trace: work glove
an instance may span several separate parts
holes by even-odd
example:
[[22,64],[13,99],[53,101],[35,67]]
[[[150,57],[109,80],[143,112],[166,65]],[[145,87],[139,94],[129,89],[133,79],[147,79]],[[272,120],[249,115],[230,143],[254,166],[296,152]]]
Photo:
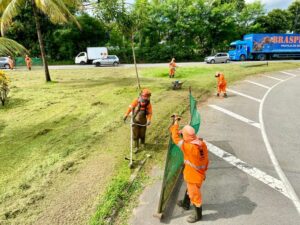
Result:
[[181,120],[181,117],[179,115],[175,114],[174,113],[171,117],[175,122],[176,120],[179,121]]
[[126,114],[123,118],[123,121],[126,122],[128,116]]
[[147,126],[151,125],[151,121],[147,121]]

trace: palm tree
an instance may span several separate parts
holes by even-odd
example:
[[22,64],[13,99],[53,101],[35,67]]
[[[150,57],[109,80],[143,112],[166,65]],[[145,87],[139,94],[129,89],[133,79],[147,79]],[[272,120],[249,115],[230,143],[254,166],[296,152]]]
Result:
[[7,38],[1,37],[0,38],[0,55],[15,55],[16,53],[24,55],[24,54],[28,53],[26,49],[21,45],[15,41]]
[[39,15],[42,13],[48,16],[48,17],[52,23],[66,23],[72,21],[76,23],[80,29],[80,25],[76,19],[71,13],[67,7],[69,6],[74,8],[79,6],[81,0],[0,0],[0,13],[2,13],[1,24],[1,33],[4,37],[5,32],[9,26],[12,22],[13,18],[19,14],[22,8],[29,4],[31,5],[34,17],[40,49],[44,67],[46,80],[48,82],[52,81],[51,80],[46,57],[44,44],[41,32]]

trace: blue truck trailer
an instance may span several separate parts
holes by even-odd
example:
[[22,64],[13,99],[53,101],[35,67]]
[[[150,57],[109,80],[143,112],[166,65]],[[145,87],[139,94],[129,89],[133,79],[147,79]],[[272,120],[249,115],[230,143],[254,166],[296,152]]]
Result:
[[269,34],[250,34],[244,35],[243,40],[238,40],[231,43],[229,52],[230,60],[240,61],[249,60],[265,60],[269,59],[290,58],[300,58],[300,34]]

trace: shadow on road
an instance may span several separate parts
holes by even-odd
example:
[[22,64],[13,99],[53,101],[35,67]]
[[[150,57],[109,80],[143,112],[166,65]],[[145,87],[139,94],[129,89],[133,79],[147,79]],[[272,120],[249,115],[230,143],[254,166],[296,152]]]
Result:
[[[244,195],[249,184],[248,176],[243,172],[219,158],[211,154],[210,155],[210,166],[207,174],[207,178],[202,188],[203,198],[203,221],[216,221],[220,219],[232,218],[239,216],[252,214],[257,205],[257,204]],[[164,218],[160,221],[165,224],[173,224],[175,219],[177,222],[182,219],[185,225],[186,217],[192,213],[192,209],[185,211],[176,205],[177,200],[182,198],[186,189],[186,186],[181,176],[174,190],[172,197],[169,201],[168,206],[164,214]],[[217,146],[225,149],[232,154],[235,155],[234,151],[229,142],[227,141],[215,141],[210,142]]]

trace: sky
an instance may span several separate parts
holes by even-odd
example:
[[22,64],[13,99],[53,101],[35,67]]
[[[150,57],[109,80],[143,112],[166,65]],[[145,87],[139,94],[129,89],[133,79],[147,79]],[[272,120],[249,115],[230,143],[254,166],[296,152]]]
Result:
[[[289,5],[294,1],[292,0],[260,0],[264,5],[265,3],[265,6],[267,10],[268,11],[269,11],[276,8],[285,9],[287,9]],[[255,1],[257,0],[244,0],[248,3],[250,3]]]
[[[264,5],[265,3],[266,10],[269,11],[276,8],[285,9],[287,9],[289,5],[290,5],[292,1],[293,3],[293,0],[260,0]],[[258,0],[244,0],[248,3],[249,3],[253,2]],[[136,0],[126,0],[126,2],[131,3],[132,3]]]

